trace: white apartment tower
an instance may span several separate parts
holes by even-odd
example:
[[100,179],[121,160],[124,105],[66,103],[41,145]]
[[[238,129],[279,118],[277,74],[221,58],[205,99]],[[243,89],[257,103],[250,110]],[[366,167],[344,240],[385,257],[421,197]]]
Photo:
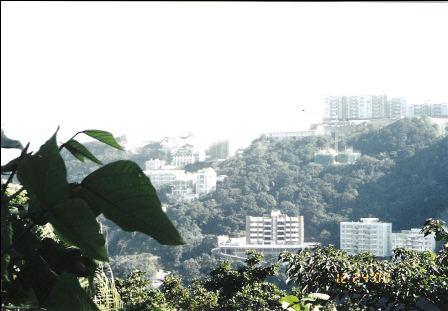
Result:
[[351,255],[357,254],[361,252],[370,252],[378,257],[386,257],[391,256],[391,242],[392,224],[380,222],[378,218],[361,218],[361,222],[341,222],[340,231],[340,248]]
[[325,99],[325,112],[324,119],[330,121],[363,120],[368,119],[401,118],[406,116],[406,100],[403,98],[394,98],[388,99],[386,94],[376,95],[336,96],[330,96]]
[[246,244],[263,245],[267,244],[278,245],[304,244],[304,225],[303,216],[290,217],[289,215],[282,214],[277,210],[273,210],[270,215],[263,215],[262,217],[246,216]]
[[425,237],[421,230],[417,228],[413,228],[409,230],[403,230],[399,232],[392,233],[391,240],[391,245],[392,249],[399,248],[404,248],[417,251],[434,251],[436,246],[434,234],[429,235]]
[[216,189],[217,176],[216,171],[212,168],[204,168],[206,169],[202,169],[197,172],[196,183],[196,193],[199,194],[205,194],[210,192]]

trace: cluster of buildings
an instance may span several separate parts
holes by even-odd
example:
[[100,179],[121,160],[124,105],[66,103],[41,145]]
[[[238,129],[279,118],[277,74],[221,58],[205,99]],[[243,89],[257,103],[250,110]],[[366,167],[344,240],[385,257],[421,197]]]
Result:
[[190,133],[188,135],[179,137],[166,137],[160,141],[160,149],[169,153],[171,160],[169,165],[166,160],[158,159],[151,159],[146,161],[144,173],[149,177],[155,188],[159,190],[162,186],[169,186],[170,190],[169,195],[174,199],[180,201],[189,201],[215,190],[217,182],[223,179],[225,176],[218,176],[215,170],[210,167],[203,168],[194,173],[185,172],[185,166],[199,162],[219,160],[223,160],[229,157],[229,140],[219,141],[213,144],[206,150],[198,144],[194,135]]
[[359,222],[341,222],[340,227],[340,248],[348,253],[352,255],[362,252],[370,252],[378,257],[388,257],[392,255],[392,251],[396,248],[404,248],[419,251],[434,251],[436,247],[434,235],[424,236],[420,229],[413,228],[409,230],[402,230],[399,232],[392,232],[392,223],[380,222],[378,218],[361,218]]
[[150,179],[152,183],[157,190],[164,186],[169,186],[171,189],[170,194],[175,200],[188,201],[215,190],[218,179],[216,171],[211,167],[201,169],[194,173],[189,173],[182,169],[178,169],[176,165],[166,165],[164,160],[156,159],[152,159],[146,162],[146,168],[144,172]]
[[[295,252],[302,249],[315,247],[320,243],[304,241],[304,221],[303,216],[288,216],[274,209],[269,215],[257,216],[246,216],[246,223],[245,236],[231,238],[227,235],[221,235],[217,237],[218,247],[213,249],[212,253],[225,257],[237,259],[244,259],[247,250],[255,250],[266,255],[277,255],[283,251]],[[421,230],[414,228],[397,232],[392,232],[392,223],[380,222],[378,218],[361,218],[360,222],[340,222],[340,249],[352,255],[364,252],[369,252],[378,257],[384,258],[392,256],[392,251],[397,248],[404,248],[417,251],[434,251],[436,246],[434,234],[425,237]]]
[[217,160],[223,160],[229,158],[229,141],[227,140],[218,141],[212,144],[206,149],[201,146],[197,141],[196,137],[191,133],[185,136],[175,137],[165,137],[160,142],[161,150],[166,151],[170,154],[172,159],[170,164],[180,168],[185,167],[183,166],[197,162]]
[[304,242],[304,221],[303,216],[289,216],[281,213],[277,210],[273,210],[270,215],[256,216],[246,216],[246,228],[244,237],[234,238],[230,238],[226,235],[218,236],[218,247],[212,250],[213,253],[226,257],[243,259],[247,250],[253,249],[265,255],[277,255],[283,251],[296,251],[305,248],[310,248],[319,244],[317,243],[310,243]]
[[448,118],[448,103],[438,103],[426,102],[422,104],[412,105],[408,105],[405,98],[399,97],[389,99],[385,93],[380,95],[331,96],[325,97],[325,104],[324,121],[331,121],[363,120],[376,119],[397,119],[407,117],[427,116],[437,118]]

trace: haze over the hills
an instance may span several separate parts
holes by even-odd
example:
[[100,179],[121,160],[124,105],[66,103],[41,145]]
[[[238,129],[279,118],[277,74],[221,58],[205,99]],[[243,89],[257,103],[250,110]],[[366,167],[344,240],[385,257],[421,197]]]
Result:
[[447,100],[446,81],[448,46],[445,37],[448,27],[447,6],[440,3],[343,3],[157,3],[135,2],[125,6],[112,2],[106,7],[96,3],[2,3],[2,96],[2,125],[10,136],[25,141],[31,140],[35,148],[53,133],[57,126],[61,125],[61,139],[79,130],[93,128],[108,130],[117,135],[126,134],[130,143],[191,132],[206,141],[229,138],[233,148],[247,144],[261,132],[307,129],[309,124],[321,120],[324,96],[332,94],[387,93],[392,96],[406,96],[411,104],[430,99]]

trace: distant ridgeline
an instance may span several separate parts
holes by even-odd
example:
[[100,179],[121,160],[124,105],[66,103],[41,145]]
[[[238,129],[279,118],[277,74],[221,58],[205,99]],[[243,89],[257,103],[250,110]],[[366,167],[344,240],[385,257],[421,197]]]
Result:
[[[349,165],[320,165],[315,163],[315,154],[334,145],[335,138],[329,135],[277,140],[267,137],[257,139],[239,155],[220,163],[217,168],[219,175],[227,175],[226,179],[218,185],[215,191],[189,203],[180,203],[167,206],[167,213],[189,245],[178,247],[164,247],[142,235],[119,232],[109,223],[109,250],[112,256],[146,252],[161,257],[164,270],[177,271],[186,281],[207,272],[215,262],[209,251],[216,246],[216,236],[225,234],[238,235],[244,232],[246,215],[262,215],[276,209],[285,214],[304,216],[305,240],[312,242],[319,242],[323,245],[332,244],[339,246],[339,223],[366,217],[378,217],[385,221],[393,223],[394,229],[420,228],[426,219],[431,217],[448,221],[448,138],[446,134],[442,135],[427,118],[402,119],[381,127],[366,123],[356,125],[337,137],[361,154]],[[75,172],[77,167],[71,166],[68,172]],[[103,157],[112,157],[109,150]],[[142,155],[132,155],[144,159]]]

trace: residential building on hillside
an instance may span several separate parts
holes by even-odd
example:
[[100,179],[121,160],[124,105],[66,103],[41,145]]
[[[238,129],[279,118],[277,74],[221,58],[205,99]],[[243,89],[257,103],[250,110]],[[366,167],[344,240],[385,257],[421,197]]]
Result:
[[324,120],[329,121],[366,120],[370,119],[397,118],[401,118],[406,116],[406,100],[403,98],[394,98],[388,99],[386,94],[376,95],[336,96],[330,96],[325,98]]
[[330,149],[321,150],[315,153],[314,156],[314,162],[321,165],[326,166],[334,165],[335,164],[335,160],[337,153],[334,149],[328,148]]
[[431,109],[431,117],[438,118],[448,118],[448,103],[440,103],[436,104],[431,104],[430,111]]
[[388,223],[380,222],[378,218],[361,218],[359,222],[341,222],[340,227],[340,248],[349,254],[353,255],[362,252],[370,252],[378,257],[386,257],[391,256],[391,242],[392,224]]
[[411,117],[417,117],[430,116],[431,114],[430,107],[431,106],[427,103],[423,104],[417,104],[410,106],[408,115]]
[[196,193],[199,194],[206,194],[216,189],[217,178],[217,174],[215,170],[211,168],[206,168],[198,171],[196,175]]
[[186,165],[194,163],[205,160],[205,153],[203,150],[195,148],[193,145],[184,145],[175,152],[173,153],[172,158],[172,164],[180,168],[184,167]]
[[435,251],[436,243],[434,234],[429,235],[425,237],[421,230],[417,228],[413,228],[409,230],[402,230],[399,232],[394,233],[394,231],[391,235],[391,244],[392,250],[396,248],[404,248],[417,251]]
[[392,98],[387,101],[387,104],[385,108],[385,117],[388,118],[393,119],[397,119],[402,118],[407,116],[407,106],[406,99],[404,98]]
[[214,143],[207,149],[206,154],[209,160],[227,159],[229,156],[229,141],[227,140],[222,140],[224,141],[219,141]]
[[246,216],[246,244],[276,244],[280,245],[287,244],[304,244],[304,229],[303,216],[290,216],[282,214],[277,210],[273,210],[270,215],[263,215],[262,217],[250,216]]
[[172,188],[171,193],[172,196],[177,199],[188,199],[186,198],[192,199],[196,197],[195,194],[194,190],[195,188],[195,184],[196,174],[192,174],[184,173],[184,174],[177,176],[175,180],[170,184]]
[[266,255],[278,256],[283,251],[295,252],[305,248],[312,248],[320,244],[313,242],[304,242],[304,223],[303,216],[289,216],[281,213],[277,210],[273,210],[269,215],[264,215],[260,217],[254,216],[246,216],[246,232],[245,237],[231,238],[228,235],[218,236],[217,241],[219,246],[211,251],[221,256],[237,259],[244,259],[247,250],[255,250]]
[[[158,169],[145,170],[144,173],[150,178],[151,182],[158,191],[162,186],[167,185],[171,186],[171,197],[177,200],[184,200],[188,201],[213,191],[216,189],[217,177],[216,171],[212,168],[207,168],[200,170],[196,173],[188,173],[184,170],[176,169],[176,166],[169,166],[165,165]],[[152,166],[155,162],[151,162],[148,166]]]
[[339,152],[338,152],[335,158],[336,162],[342,164],[354,164],[361,156],[361,154],[362,153],[353,151],[353,149],[349,148],[343,151]]
[[409,111],[408,113],[410,117],[418,117],[427,116],[435,118],[448,118],[448,103],[433,103],[429,101],[423,104],[419,104],[413,105],[409,107]]

